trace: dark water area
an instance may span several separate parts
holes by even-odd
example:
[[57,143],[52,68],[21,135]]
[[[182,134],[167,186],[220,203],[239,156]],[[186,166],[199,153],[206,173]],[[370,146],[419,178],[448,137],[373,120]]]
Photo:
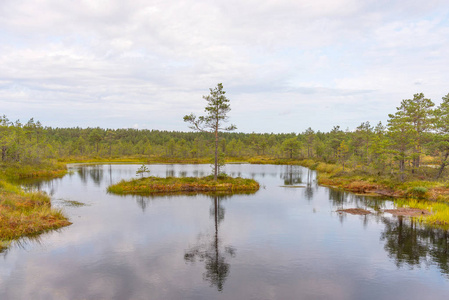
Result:
[[[424,227],[409,218],[396,217],[381,211],[393,207],[392,201],[360,196],[316,185],[316,172],[297,166],[235,164],[226,166],[226,172],[231,175],[257,179],[262,187],[255,194],[220,195],[119,196],[106,193],[107,186],[121,180],[134,178],[139,165],[118,164],[114,165],[74,165],[69,168],[74,172],[62,178],[25,184],[47,192],[52,198],[53,205],[62,208],[73,222],[71,226],[44,234],[36,239],[22,239],[0,256],[0,299],[449,299],[449,271],[448,232]],[[152,176],[202,176],[210,173],[210,165],[149,165]],[[339,213],[335,210],[356,207],[367,209],[373,214],[362,216]],[[80,201],[84,206],[71,205]]]

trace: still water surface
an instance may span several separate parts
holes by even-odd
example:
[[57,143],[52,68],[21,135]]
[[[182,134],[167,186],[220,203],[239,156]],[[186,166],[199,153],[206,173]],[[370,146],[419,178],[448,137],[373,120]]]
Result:
[[[140,165],[75,165],[70,167],[74,172],[60,179],[37,183],[38,188],[51,194],[53,205],[63,208],[74,225],[42,235],[38,240],[25,240],[16,244],[0,258],[0,299],[449,299],[449,271],[448,232],[424,228],[409,219],[382,214],[381,210],[392,206],[390,201],[358,196],[316,185],[316,172],[297,166],[254,165],[236,164],[225,166],[229,175],[253,178],[260,182],[261,188],[257,193],[249,195],[215,196],[211,195],[133,196],[118,196],[105,193],[107,186],[120,180],[133,178]],[[151,174],[158,176],[201,176],[210,173],[209,165],[150,165]],[[373,211],[371,215],[359,216],[336,213],[336,209],[359,207]],[[71,206],[68,200],[86,203],[81,207]]]

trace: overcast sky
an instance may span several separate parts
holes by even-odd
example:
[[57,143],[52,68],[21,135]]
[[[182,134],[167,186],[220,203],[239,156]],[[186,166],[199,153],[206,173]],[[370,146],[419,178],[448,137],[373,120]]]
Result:
[[231,102],[230,120],[243,132],[301,132],[310,127],[316,130],[329,131],[335,125],[352,129],[364,122],[386,121],[388,113],[394,113],[401,100],[411,98],[420,91],[437,103],[449,92],[449,0],[240,0],[213,1],[191,0],[184,1],[118,0],[0,0],[0,114],[6,114],[9,119],[25,121],[33,117],[45,126],[159,129],[189,131],[182,117],[192,112],[201,116],[206,102],[201,98],[221,81]]

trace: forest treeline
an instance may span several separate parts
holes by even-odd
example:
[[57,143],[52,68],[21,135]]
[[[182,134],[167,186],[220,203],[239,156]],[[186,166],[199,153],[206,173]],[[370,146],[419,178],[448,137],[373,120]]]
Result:
[[[423,157],[426,157],[426,164],[433,163],[435,179],[442,177],[449,155],[449,94],[442,98],[442,103],[437,106],[420,92],[411,99],[404,99],[394,113],[388,115],[387,124],[363,122],[353,130],[343,129],[336,125],[330,132],[314,131],[311,127],[300,133],[285,133],[281,134],[267,133],[244,133],[222,132],[219,149],[227,158],[234,159],[263,156],[281,160],[303,159],[308,158],[362,170],[375,175],[385,175],[394,176],[402,180],[419,175],[423,165]],[[213,135],[203,132],[185,132],[129,129],[75,128],[59,128],[45,127],[38,121],[30,120],[26,123],[13,122],[3,115],[0,120],[0,137],[1,159],[4,164],[40,164],[49,159],[57,159],[62,160],[79,157],[84,158],[109,158],[129,156],[151,157],[192,158],[204,159],[213,156]]]

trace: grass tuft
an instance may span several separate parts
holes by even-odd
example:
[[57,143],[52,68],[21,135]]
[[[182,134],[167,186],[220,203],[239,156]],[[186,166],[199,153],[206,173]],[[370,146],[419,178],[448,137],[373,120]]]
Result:
[[72,224],[67,219],[61,210],[57,209],[52,209],[50,199],[47,195],[41,192],[25,192],[16,186],[14,186],[4,180],[0,180],[0,251],[4,250],[10,245],[13,240],[23,237],[30,237],[52,229],[55,229]]

